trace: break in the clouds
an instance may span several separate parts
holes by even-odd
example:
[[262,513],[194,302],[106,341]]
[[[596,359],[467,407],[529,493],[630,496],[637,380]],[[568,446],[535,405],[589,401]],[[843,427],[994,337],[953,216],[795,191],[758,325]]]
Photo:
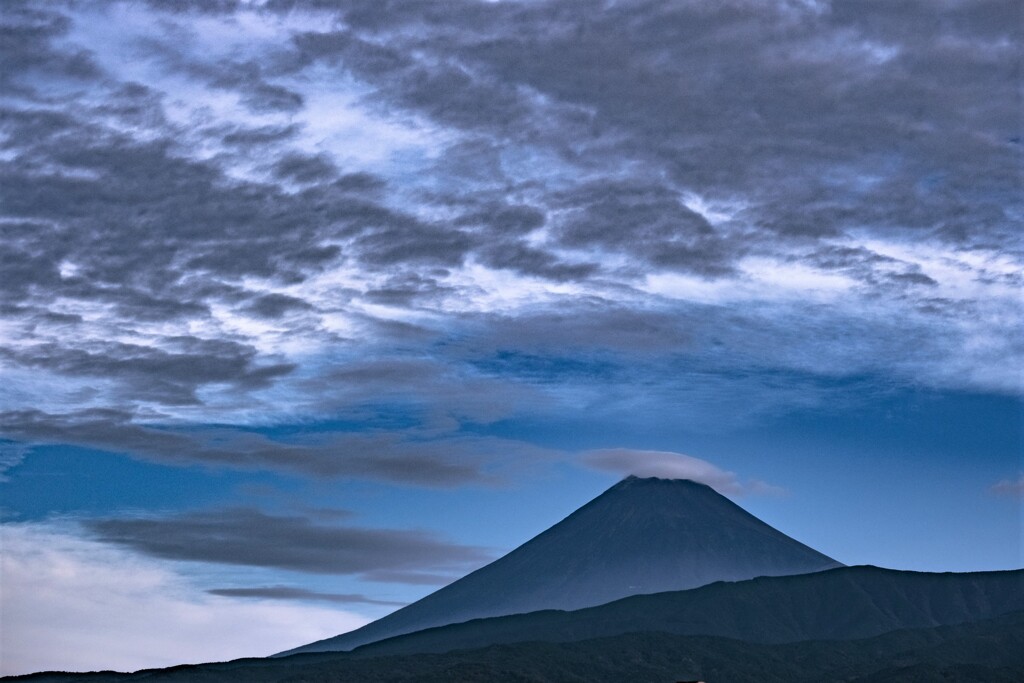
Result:
[[384,529],[324,524],[303,515],[272,515],[253,509],[224,509],[193,512],[170,517],[93,519],[83,523],[99,541],[130,548],[151,556],[165,559],[273,568],[318,574],[358,574],[372,577],[391,572],[447,571],[464,573],[484,563],[491,555],[483,549],[450,542],[425,531]]

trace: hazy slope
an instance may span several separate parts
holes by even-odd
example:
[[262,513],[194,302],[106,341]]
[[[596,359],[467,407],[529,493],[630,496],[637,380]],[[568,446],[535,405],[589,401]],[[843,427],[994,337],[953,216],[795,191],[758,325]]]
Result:
[[809,640],[837,640],[863,638],[899,629],[930,627],[976,621],[1024,608],[1024,570],[952,574],[906,572],[865,566],[840,568],[809,575],[761,578],[735,583],[718,583],[687,591],[629,597],[604,605],[572,612],[548,611],[484,619],[434,628],[363,646],[356,651],[367,655],[423,653],[479,648],[494,644],[533,641],[564,642],[629,633],[655,631],[685,635],[712,635],[759,643],[779,643]]
[[605,603],[625,596],[691,588],[718,581],[814,572],[842,565],[836,561],[800,543],[757,519],[707,486],[690,481],[628,477],[545,532],[496,561],[414,603],[357,630],[292,650],[287,653],[350,649],[374,641],[435,626],[477,618],[552,609],[570,610]]

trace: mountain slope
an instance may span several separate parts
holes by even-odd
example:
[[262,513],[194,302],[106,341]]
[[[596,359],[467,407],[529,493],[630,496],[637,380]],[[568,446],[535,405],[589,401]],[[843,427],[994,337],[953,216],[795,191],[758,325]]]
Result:
[[839,568],[814,574],[778,577],[764,577],[736,583],[722,582],[686,591],[634,596],[596,607],[569,612],[552,610],[478,620],[434,628],[366,645],[355,651],[364,656],[398,655],[480,648],[496,644],[532,641],[565,642],[640,632],[662,632],[683,635],[721,636],[753,643],[780,643],[813,640],[843,640],[870,637],[898,629],[934,627],[987,619],[1024,608],[1024,570],[969,573],[919,573],[860,566]]
[[513,681],[537,683],[621,682],[654,683],[702,678],[710,683],[820,683],[825,680],[858,683],[900,682],[1017,683],[1024,679],[1024,612],[1016,612],[992,620],[936,628],[894,631],[871,639],[846,641],[809,641],[779,645],[756,644],[718,637],[673,635],[662,633],[634,633],[570,643],[531,642],[431,655],[364,657],[351,653],[320,653],[281,658],[185,666],[127,674],[36,674],[15,679],[27,683],[210,683],[447,683],[451,681]]
[[357,630],[282,653],[346,650],[396,635],[477,618],[552,609],[571,610],[601,604],[630,595],[687,589],[722,580],[736,581],[755,577],[809,573],[842,565],[765,524],[707,486],[690,481],[628,477],[545,532],[496,561],[414,603]]

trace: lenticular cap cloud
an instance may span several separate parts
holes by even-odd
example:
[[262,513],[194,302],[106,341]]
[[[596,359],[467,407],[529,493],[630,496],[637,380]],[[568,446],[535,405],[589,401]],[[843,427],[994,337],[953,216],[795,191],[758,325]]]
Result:
[[582,464],[592,469],[614,473],[622,476],[653,477],[672,479],[687,479],[706,484],[723,494],[742,495],[753,493],[780,492],[780,488],[758,481],[741,482],[734,472],[724,470],[705,460],[677,452],[620,448],[591,450],[582,454],[579,459]]

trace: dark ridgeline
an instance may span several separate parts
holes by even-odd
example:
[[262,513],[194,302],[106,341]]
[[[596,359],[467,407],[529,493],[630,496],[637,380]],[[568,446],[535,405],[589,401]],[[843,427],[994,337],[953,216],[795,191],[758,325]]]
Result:
[[562,643],[655,632],[683,636],[712,636],[765,645],[817,640],[846,640],[868,638],[901,629],[930,628],[992,619],[1011,612],[1024,611],[1024,570],[964,573],[931,573],[892,570],[869,566],[853,566],[800,575],[758,578],[740,582],[719,582],[689,590],[627,597],[610,603],[571,612],[551,610],[481,619],[432,628],[364,645],[355,652],[363,656],[394,656],[476,649],[495,645],[532,642]]
[[[825,680],[864,683],[1019,683],[1024,680],[1024,611],[1012,611],[1024,601],[1024,570],[959,574],[933,574],[854,567],[807,575],[718,584],[689,591],[635,597],[574,613],[546,612],[497,618],[434,629],[439,632],[482,626],[486,636],[488,622],[541,620],[518,633],[518,641],[439,653],[399,654],[385,641],[350,652],[327,652],[176,667],[125,674],[112,673],[78,674],[41,673],[14,679],[28,683],[407,683],[450,683],[454,681],[530,681],[534,683],[665,683],[698,678],[709,683],[820,683]],[[732,636],[684,635],[668,632],[683,627],[694,612],[715,613],[693,628],[703,630],[716,621],[718,631],[800,640],[782,643],[753,642]],[[867,629],[934,621],[949,625],[894,630],[866,639],[856,637]],[[685,606],[695,594],[703,594],[714,587],[722,593],[693,611]],[[544,618],[562,615],[554,641],[543,627]],[[772,609],[753,612],[745,602],[753,596]],[[624,633],[597,637],[585,635],[618,626]],[[835,585],[831,595],[819,602],[824,582]],[[428,633],[398,637],[390,645]]]
[[738,581],[757,577],[811,573],[843,565],[770,527],[706,485],[687,480],[628,477],[554,526],[503,557],[420,600],[359,629],[283,653],[348,650],[375,641],[428,628],[480,618],[516,614],[547,609],[572,610],[606,603],[626,596],[690,589],[717,581]]

